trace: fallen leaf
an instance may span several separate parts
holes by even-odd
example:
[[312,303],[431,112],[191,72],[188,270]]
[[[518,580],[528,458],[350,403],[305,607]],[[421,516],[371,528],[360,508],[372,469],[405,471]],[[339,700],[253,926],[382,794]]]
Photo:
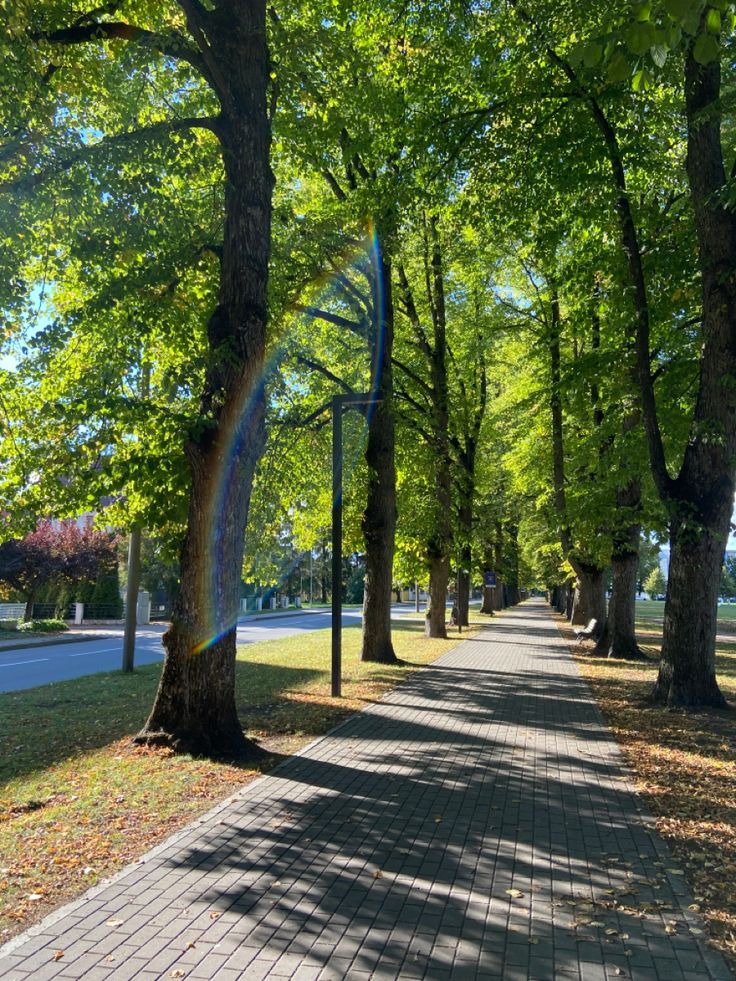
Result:
[[524,893],[518,889],[513,888],[505,890],[506,894],[514,898],[522,898],[524,895]]
[[381,870],[375,870],[373,874],[373,879],[378,879],[383,877],[383,874]]
[[219,918],[221,914],[218,912],[214,911],[210,911],[209,915],[211,919],[215,920],[215,919]]
[[112,927],[117,927],[123,925],[124,921],[115,919],[110,920],[106,921],[106,925]]
[[58,961],[64,957],[64,951],[60,950],[56,950],[54,954],[53,959],[54,961]]

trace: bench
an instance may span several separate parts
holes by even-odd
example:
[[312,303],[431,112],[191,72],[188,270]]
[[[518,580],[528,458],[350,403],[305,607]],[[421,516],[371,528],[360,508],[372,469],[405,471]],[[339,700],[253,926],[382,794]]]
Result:
[[588,639],[594,636],[597,626],[597,620],[592,618],[584,629],[575,630],[575,635],[578,640]]

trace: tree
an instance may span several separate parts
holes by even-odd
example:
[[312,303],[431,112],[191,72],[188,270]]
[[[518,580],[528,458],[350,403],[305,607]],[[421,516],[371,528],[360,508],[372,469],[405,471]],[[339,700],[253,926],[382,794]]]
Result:
[[667,587],[667,581],[659,566],[658,566],[650,572],[645,581],[644,585],[646,590],[650,595],[650,599],[654,599],[665,594]]
[[[54,4],[36,6],[20,33],[19,44],[39,65],[55,118],[80,120],[60,129],[69,144],[46,161],[34,159],[31,186],[80,167],[93,169],[98,200],[104,200],[106,172],[115,170],[115,149],[159,144],[178,132],[203,132],[221,151],[222,193],[219,205],[222,239],[212,245],[221,262],[217,302],[207,321],[201,386],[195,396],[199,408],[182,441],[190,490],[181,555],[181,582],[170,629],[165,636],[166,660],[154,707],[139,740],[199,754],[240,756],[257,751],[245,738],[236,714],[234,691],[235,635],[240,567],[252,478],[263,440],[263,395],[261,383],[266,341],[267,292],[273,178],[269,161],[271,134],[268,97],[270,80],[265,1],[222,2],[210,7],[194,0],[155,6],[122,1],[61,24]],[[127,105],[117,114],[116,97],[137,73],[147,81],[152,76],[172,89],[168,97],[136,108],[130,119]],[[161,156],[151,155],[152,183],[162,175]],[[109,70],[99,77],[99,50],[104,49]],[[89,128],[104,134],[89,147]],[[76,92],[80,81],[83,94],[78,104]],[[124,20],[126,10],[140,21]]]
[[31,621],[34,603],[43,587],[93,583],[105,573],[109,573],[116,561],[116,539],[114,535],[88,527],[81,529],[73,522],[66,522],[55,528],[50,521],[42,521],[37,528],[22,539],[10,539],[0,545],[0,580],[21,594],[26,602],[24,621]]

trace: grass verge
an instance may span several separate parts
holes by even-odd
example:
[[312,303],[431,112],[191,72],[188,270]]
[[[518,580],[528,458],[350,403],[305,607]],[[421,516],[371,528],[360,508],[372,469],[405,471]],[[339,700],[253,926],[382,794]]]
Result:
[[110,672],[0,696],[0,710],[4,723],[0,737],[0,942],[8,939],[59,905],[128,863],[278,761],[283,754],[291,754],[370,701],[375,701],[418,667],[435,659],[468,635],[445,641],[424,639],[421,624],[395,624],[394,641],[397,656],[409,663],[399,666],[370,665],[359,662],[360,628],[345,628],[343,635],[343,699],[329,697],[330,633],[326,630],[239,648],[237,667],[237,702],[246,732],[275,755],[257,770],[132,746],[129,738],[142,726],[150,709],[160,674],[160,665],[141,666],[133,675]]
[[[589,644],[579,645],[563,619],[559,619],[560,628],[574,650],[582,675],[586,678],[634,774],[636,789],[656,819],[657,827],[684,868],[696,905],[707,921],[711,941],[736,968],[736,735],[734,711],[685,712],[647,705],[646,699],[654,684],[662,635],[649,625],[638,635],[650,659],[647,663],[591,657]],[[736,645],[719,641],[717,653],[718,681],[727,700],[736,704]]]

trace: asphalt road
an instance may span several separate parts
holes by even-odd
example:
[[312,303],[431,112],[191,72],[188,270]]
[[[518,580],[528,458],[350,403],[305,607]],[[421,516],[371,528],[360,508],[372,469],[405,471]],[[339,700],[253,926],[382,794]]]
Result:
[[[115,631],[115,636],[82,640],[77,643],[50,644],[40,647],[18,650],[7,649],[0,650],[0,692],[22,690],[53,682],[71,679],[100,672],[119,670],[122,660],[122,627]],[[331,613],[328,609],[277,617],[251,617],[242,619],[238,625],[237,638],[239,645],[287,637],[327,628],[331,623]],[[135,664],[141,665],[163,660],[161,640],[165,626],[140,627],[136,639]],[[347,610],[343,616],[343,626],[360,623],[360,610]]]

